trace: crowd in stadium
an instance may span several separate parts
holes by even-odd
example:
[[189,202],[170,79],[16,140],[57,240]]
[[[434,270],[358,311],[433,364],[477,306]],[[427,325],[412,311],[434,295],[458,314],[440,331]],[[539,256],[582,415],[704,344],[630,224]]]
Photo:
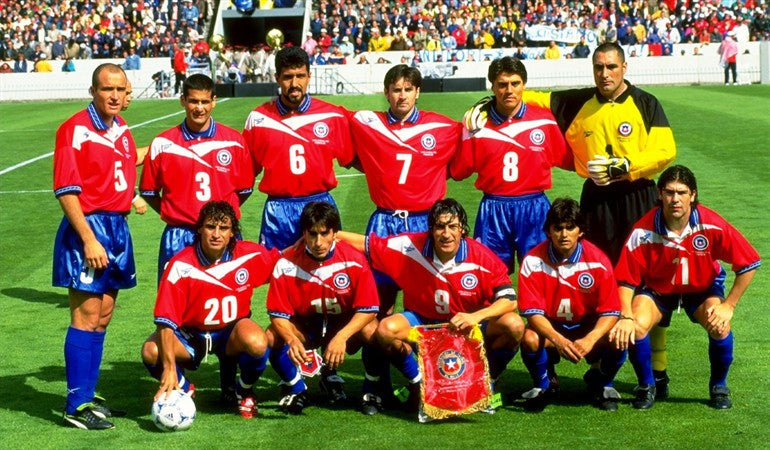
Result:
[[[571,28],[581,35],[589,31],[595,33],[598,42],[615,41],[625,45],[638,44],[719,43],[729,31],[734,31],[737,43],[770,39],[770,5],[763,0],[735,1],[732,6],[712,0],[698,2],[669,0],[656,4],[654,0],[602,1],[533,0],[523,1],[501,0],[379,1],[371,0],[321,1],[314,4],[309,30],[300,45],[312,56],[314,64],[364,63],[360,53],[403,50],[447,50],[528,47],[543,47],[548,44],[527,39],[526,27],[546,25],[568,33]],[[54,59],[126,58],[132,48],[138,57],[171,57],[176,49],[210,35],[209,25],[214,13],[214,0],[151,0],[146,2],[125,0],[90,0],[57,2],[52,5],[42,0],[24,0],[16,2],[0,1],[0,58],[16,71],[36,71],[39,60]],[[571,51],[550,52],[555,57],[573,56]],[[267,50],[263,44],[251,52]],[[224,64],[224,73],[233,64]]]

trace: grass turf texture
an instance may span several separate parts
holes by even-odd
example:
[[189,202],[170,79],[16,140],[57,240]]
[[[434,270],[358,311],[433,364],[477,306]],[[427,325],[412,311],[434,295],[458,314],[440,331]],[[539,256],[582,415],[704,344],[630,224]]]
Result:
[[[0,176],[0,346],[3,350],[0,368],[0,447],[81,448],[104,446],[125,448],[246,446],[307,448],[312,447],[509,447],[515,443],[529,447],[765,447],[770,437],[767,422],[770,393],[769,317],[766,313],[767,269],[760,270],[735,313],[736,351],[729,380],[735,407],[729,411],[714,411],[707,406],[708,359],[706,333],[681,314],[675,315],[669,334],[671,397],[648,411],[634,411],[628,402],[636,379],[628,363],[617,376],[617,386],[625,401],[617,413],[601,412],[586,404],[581,377],[587,366],[562,363],[556,367],[562,381],[562,399],[539,414],[525,414],[516,398],[532,385],[519,356],[510,364],[497,388],[509,398],[495,416],[480,414],[422,426],[410,415],[388,412],[369,419],[356,411],[362,372],[359,354],[349,358],[341,370],[352,405],[349,409],[307,408],[303,416],[289,417],[277,412],[277,377],[270,367],[258,385],[260,417],[246,422],[232,411],[218,407],[218,381],[216,357],[188,376],[196,385],[198,418],[190,431],[162,435],[150,421],[149,408],[158,383],[147,375],[139,356],[141,343],[152,330],[157,247],[163,224],[155,213],[129,216],[136,253],[139,287],[121,292],[107,339],[99,389],[114,405],[128,411],[128,418],[115,419],[116,430],[88,433],[60,426],[66,388],[62,347],[68,312],[66,291],[50,286],[52,242],[62,213],[51,192],[52,159],[48,157]],[[743,232],[763,256],[770,254],[767,207],[770,163],[768,143],[770,86],[651,87],[664,106],[679,144],[677,162],[693,169],[700,183],[699,200],[722,214]],[[0,170],[53,150],[55,129],[67,117],[85,106],[84,102],[0,103]],[[182,121],[182,111],[177,101],[135,101],[125,116],[139,145],[146,145],[155,134]],[[339,185],[333,192],[341,210],[345,229],[362,232],[372,208],[363,175],[339,168]],[[479,97],[479,93],[421,94],[419,106],[459,119],[464,109]],[[248,111],[265,99],[222,99],[214,111],[215,119],[240,130]],[[467,208],[472,225],[480,196],[469,180],[459,183],[450,181],[448,195],[459,199]],[[244,206],[243,228],[246,239],[256,239],[264,195],[258,192]],[[574,174],[556,170],[550,197],[568,195],[578,199],[582,181]],[[352,109],[385,109],[383,96],[342,96],[329,99]],[[264,327],[268,322],[264,308],[265,287],[253,296],[255,319]],[[311,392],[317,393],[316,380],[310,380]]]

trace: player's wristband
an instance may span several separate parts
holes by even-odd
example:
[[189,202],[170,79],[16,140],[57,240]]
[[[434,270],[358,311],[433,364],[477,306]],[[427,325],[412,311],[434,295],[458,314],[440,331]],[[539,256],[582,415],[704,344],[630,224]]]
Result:
[[136,194],[134,198],[132,199],[132,203],[140,199],[141,199],[141,198],[140,194]]
[[619,320],[629,320],[634,321],[634,318],[630,316],[619,315]]

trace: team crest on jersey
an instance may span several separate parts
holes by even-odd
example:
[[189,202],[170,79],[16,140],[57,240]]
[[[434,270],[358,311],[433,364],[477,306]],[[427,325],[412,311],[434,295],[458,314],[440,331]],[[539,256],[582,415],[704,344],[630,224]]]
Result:
[[461,279],[461,284],[464,289],[470,290],[474,289],[477,285],[478,281],[477,277],[473,274],[465,274]]
[[328,125],[323,122],[319,122],[314,125],[313,130],[314,134],[318,137],[321,138],[325,138],[329,133],[329,129]]
[[580,287],[584,289],[588,289],[592,287],[594,284],[594,280],[593,276],[589,273],[582,273],[578,276],[577,280]]
[[232,161],[232,156],[231,154],[228,150],[224,149],[218,152],[216,158],[218,163],[224,166],[225,166],[229,165]]
[[424,149],[428,150],[432,150],[436,145],[436,141],[435,137],[431,134],[426,134],[421,137],[421,143]]
[[695,249],[699,251],[703,251],[707,249],[709,245],[709,241],[708,240],[705,236],[701,235],[696,235],[692,240],[692,244]]
[[545,139],[545,134],[542,130],[538,129],[535,129],[530,132],[530,136],[529,136],[532,143],[536,145],[541,145],[544,143]]
[[618,127],[618,131],[621,136],[625,137],[629,136],[632,132],[633,130],[632,125],[628,122],[622,122]]
[[439,371],[442,376],[448,379],[455,379],[463,374],[465,367],[465,361],[463,356],[455,350],[449,349],[440,354],[437,361],[437,366]]
[[122,139],[122,144],[126,152],[129,152],[129,148],[130,148],[128,139],[125,135]]
[[248,281],[249,275],[248,270],[244,268],[240,268],[236,273],[235,276],[235,280],[239,285],[243,285],[244,284]]
[[333,280],[333,284],[339,289],[345,289],[349,287],[350,283],[350,277],[345,273],[339,273],[334,275]]

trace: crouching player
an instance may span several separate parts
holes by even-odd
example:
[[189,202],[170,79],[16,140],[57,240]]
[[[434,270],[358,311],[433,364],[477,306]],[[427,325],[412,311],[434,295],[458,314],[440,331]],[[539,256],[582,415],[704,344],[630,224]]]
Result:
[[303,243],[286,250],[274,268],[267,297],[267,308],[271,323],[267,333],[271,349],[270,362],[282,380],[282,397],[279,403],[279,410],[292,414],[301,414],[308,402],[307,388],[298,367],[306,362],[306,351],[322,347],[324,364],[319,386],[332,404],[346,400],[342,379],[336,373],[336,369],[344,362],[345,354],[353,354],[363,345],[372,344],[377,326],[376,316],[379,310],[379,302],[374,278],[364,255],[348,244],[335,241],[341,225],[339,213],[331,204],[324,202],[310,202],[304,207],[299,220]]
[[227,201],[212,201],[205,204],[201,210],[195,227],[197,235],[193,244],[185,248],[171,259],[161,278],[154,311],[157,330],[148,337],[142,348],[143,361],[152,376],[160,380],[160,386],[155,396],[155,400],[177,388],[190,392],[193,386],[184,376],[184,369],[196,370],[209,353],[238,360],[240,375],[236,390],[240,413],[245,418],[250,418],[258,412],[252,387],[266,367],[267,338],[263,330],[251,318],[251,298],[254,288],[267,282],[274,266],[280,255],[277,250],[268,250],[258,244],[247,241],[236,241],[235,236],[240,233],[239,222],[232,207]]
[[[733,359],[733,335],[730,327],[734,310],[761,263],[759,254],[736,229],[715,212],[697,203],[697,186],[695,176],[687,167],[676,165],[664,170],[657,183],[660,205],[650,211],[635,224],[624,246],[616,271],[623,314],[633,318],[629,321],[621,321],[610,331],[610,338],[621,349],[627,348],[638,379],[633,406],[637,409],[649,409],[654,405],[656,390],[651,361],[651,348],[648,333],[654,325],[669,326],[672,311],[681,305],[692,321],[700,324],[708,332],[711,373],[709,383],[711,407],[718,409],[728,409],[732,406],[726,382],[728,371]],[[724,290],[725,272],[720,264],[720,260],[731,264],[736,276],[732,287],[726,297]]]
[[593,244],[583,239],[585,224],[578,202],[567,198],[555,199],[547,214],[544,229],[548,239],[531,250],[523,260],[519,274],[519,306],[528,323],[522,343],[522,358],[533,379],[534,387],[523,395],[526,409],[537,412],[545,407],[557,389],[555,373],[549,361],[548,349],[555,349],[560,356],[576,364],[583,359],[590,363],[599,362],[600,369],[588,372],[591,376],[586,377],[589,391],[601,409],[615,411],[620,397],[613,387],[613,379],[625,360],[625,353],[610,345],[607,334],[617,321],[620,307],[612,266],[607,256]]
[[[403,290],[404,312],[391,315],[379,322],[376,339],[391,356],[391,361],[409,381],[410,396],[406,408],[416,412],[419,406],[419,385],[421,377],[408,336],[410,329],[414,326],[449,322],[455,329],[468,330],[479,324],[483,330],[492,381],[497,379],[515,354],[524,331],[523,321],[516,312],[516,296],[503,262],[488,248],[468,237],[467,213],[458,202],[452,199],[445,199],[435,202],[428,213],[428,232],[406,233],[387,237],[365,236],[344,232],[338,233],[338,237],[365,251],[373,268],[388,274]],[[387,368],[376,364],[383,359],[364,353],[363,358],[366,371],[365,389],[363,412],[368,415],[376,414],[382,407],[382,390],[377,390],[377,381]]]

